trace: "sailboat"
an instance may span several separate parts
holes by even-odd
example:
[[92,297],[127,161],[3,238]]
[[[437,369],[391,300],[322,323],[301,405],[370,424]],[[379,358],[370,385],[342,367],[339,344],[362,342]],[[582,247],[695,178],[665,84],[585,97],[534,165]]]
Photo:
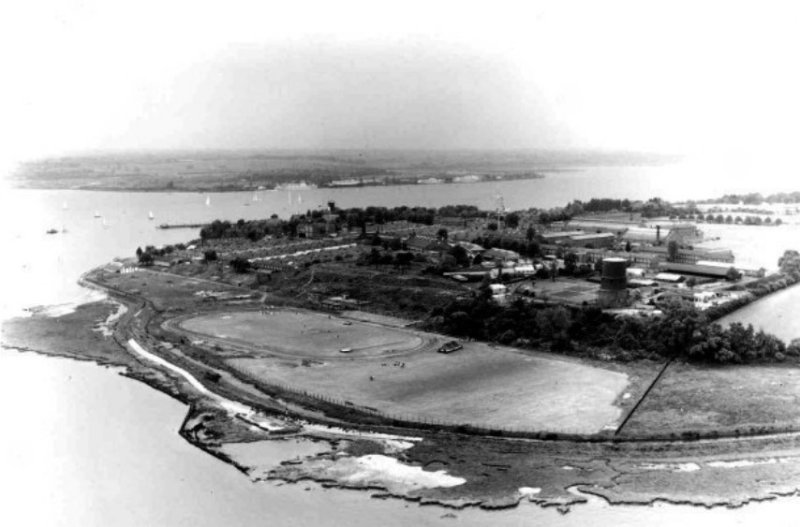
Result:
[[154,215],[152,211],[149,211],[148,215],[148,219],[151,220],[155,219],[154,218]]
[[210,195],[207,195],[205,204],[206,206],[210,206],[211,202],[210,197]]
[[66,210],[68,209],[68,205],[66,201],[65,200],[62,204],[62,210]]
[[102,224],[103,228],[108,228],[108,224],[105,217],[103,217],[102,220]]
[[253,194],[253,196],[252,201],[255,202],[259,201],[258,194],[257,192]]

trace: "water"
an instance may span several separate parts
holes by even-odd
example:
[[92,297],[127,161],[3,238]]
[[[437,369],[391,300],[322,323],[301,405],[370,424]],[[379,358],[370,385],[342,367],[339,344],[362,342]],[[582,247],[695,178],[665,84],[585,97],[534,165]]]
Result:
[[797,313],[800,302],[800,285],[796,285],[775,293],[774,293],[728,315],[719,320],[719,324],[727,324],[739,321],[745,325],[751,324],[757,329],[762,329],[777,336],[787,343],[796,338],[800,338],[800,318]]
[[[0,521],[5,524],[46,525],[432,525],[445,524],[482,525],[675,525],[752,525],[782,521],[800,512],[800,500],[788,498],[735,510],[694,508],[661,504],[651,507],[609,507],[597,499],[565,516],[527,504],[513,510],[490,513],[478,510],[456,511],[457,520],[441,517],[450,511],[392,500],[372,500],[363,492],[322,489],[314,485],[253,484],[235,469],[192,447],[176,434],[186,408],[167,396],[94,365],[5,351],[0,352],[0,405],[6,426],[0,438]],[[499,193],[508,208],[550,207],[595,196],[680,199],[756,190],[769,193],[773,188],[752,188],[738,179],[725,189],[696,178],[697,172],[659,168],[633,167],[562,173],[546,179],[500,183],[294,191],[259,193],[259,202],[252,201],[252,192],[211,195],[208,207],[205,194],[3,190],[0,205],[5,220],[2,232],[2,315],[9,316],[23,307],[80,301],[86,293],[74,283],[81,272],[115,257],[133,255],[137,246],[180,242],[197,235],[191,230],[156,230],[158,223],[197,223],[214,219],[258,218],[277,212],[281,216],[325,205],[332,198],[339,206],[472,204],[493,209]],[[66,227],[65,234],[46,235],[46,229]],[[538,486],[533,473],[529,486]],[[156,219],[146,219],[151,209]]]

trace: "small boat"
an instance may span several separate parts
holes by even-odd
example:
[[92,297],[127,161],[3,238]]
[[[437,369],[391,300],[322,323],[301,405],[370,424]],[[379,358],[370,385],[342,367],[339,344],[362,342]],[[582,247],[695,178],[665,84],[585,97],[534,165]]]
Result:
[[152,211],[149,211],[148,215],[148,219],[151,220],[155,219],[154,218],[154,215]]
[[46,230],[47,235],[48,234],[57,234],[59,231],[57,229],[53,228]]
[[101,216],[102,215],[98,212],[100,211],[95,211],[94,214],[94,218],[100,218]]

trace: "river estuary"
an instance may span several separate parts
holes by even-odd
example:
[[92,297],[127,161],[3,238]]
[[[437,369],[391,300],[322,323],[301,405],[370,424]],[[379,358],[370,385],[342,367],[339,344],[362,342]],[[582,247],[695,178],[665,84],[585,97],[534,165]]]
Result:
[[[0,354],[0,403],[7,427],[0,440],[0,493],[4,498],[0,517],[5,525],[389,525],[734,525],[779,524],[800,513],[800,498],[785,498],[732,510],[657,504],[650,507],[611,507],[596,498],[565,515],[529,504],[507,511],[450,510],[401,501],[371,499],[366,492],[324,489],[314,484],[253,483],[232,467],[189,445],[177,433],[187,408],[162,393],[93,364],[2,350]],[[132,255],[138,245],[184,242],[197,234],[191,230],[156,230],[159,223],[198,223],[217,218],[232,220],[311,210],[333,199],[342,207],[361,205],[439,205],[463,202],[493,209],[500,193],[509,209],[561,205],[574,198],[598,196],[686,198],[662,181],[665,168],[599,169],[591,174],[569,173],[545,179],[494,184],[448,185],[446,189],[422,186],[259,193],[259,201],[252,201],[252,193],[211,194],[209,206],[204,194],[5,190],[0,204],[7,216],[1,239],[8,256],[3,263],[2,316],[13,316],[26,307],[58,304],[66,311],[71,303],[86,301],[90,295],[74,283],[81,272],[116,256]],[[794,288],[736,314],[776,331],[799,318],[790,313],[797,310],[800,289]],[[276,447],[276,462],[292,456],[293,442]],[[720,189],[701,189],[697,197],[720,195]],[[64,233],[45,235],[49,228],[66,229]],[[568,185],[558,184],[561,177],[572,180]],[[776,311],[784,313],[782,320],[770,314]],[[799,331],[790,325],[788,336]],[[781,320],[776,327],[769,320]]]

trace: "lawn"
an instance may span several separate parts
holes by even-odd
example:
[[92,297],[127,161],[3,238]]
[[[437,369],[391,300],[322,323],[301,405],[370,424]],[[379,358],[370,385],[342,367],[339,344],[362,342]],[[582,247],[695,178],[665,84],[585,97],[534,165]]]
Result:
[[747,432],[752,427],[782,427],[800,424],[800,369],[789,366],[731,366],[719,367],[697,366],[674,362],[625,426],[623,433],[627,435],[661,433],[666,434],[690,431],[703,431],[718,430]]
[[[627,391],[634,390],[629,374],[592,365],[573,359],[473,342],[464,342],[464,349],[448,355],[435,353],[436,345],[443,337],[416,331],[395,329],[311,312],[282,310],[268,316],[253,312],[218,313],[184,321],[182,327],[195,333],[213,337],[216,343],[233,342],[239,346],[248,345],[252,352],[250,358],[233,358],[225,362],[250,378],[349,402],[401,418],[537,431],[592,433],[617,426],[623,412],[617,403]],[[345,344],[354,348],[352,353],[342,354],[337,351]],[[273,357],[264,351],[275,348],[282,352]]]
[[[426,345],[433,349],[436,339],[422,337],[417,333],[388,328],[379,325],[354,322],[326,314],[297,310],[265,310],[207,314],[185,320],[179,325],[185,330],[246,346],[254,351],[307,358],[326,359],[376,355],[382,356],[408,352]],[[341,349],[348,349],[348,353],[341,353]]]

